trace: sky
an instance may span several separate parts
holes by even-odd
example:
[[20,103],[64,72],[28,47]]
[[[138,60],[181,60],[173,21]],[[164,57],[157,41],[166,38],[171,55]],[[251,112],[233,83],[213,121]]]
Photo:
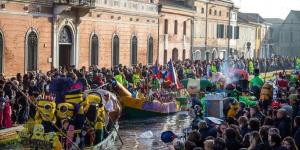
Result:
[[236,5],[240,7],[240,12],[254,13],[258,13],[264,18],[278,18],[285,19],[288,14],[289,14],[290,10],[299,10],[300,12],[300,0],[232,0],[234,1]]

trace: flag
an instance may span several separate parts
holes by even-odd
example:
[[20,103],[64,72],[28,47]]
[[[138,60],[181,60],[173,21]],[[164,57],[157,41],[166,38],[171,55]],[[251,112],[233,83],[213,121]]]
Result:
[[176,69],[175,69],[172,61],[170,58],[170,62],[169,60],[168,65],[169,70],[168,74],[169,72],[168,76],[168,80],[175,84],[177,89],[179,89],[181,86],[176,74]]
[[161,75],[160,76],[160,71],[157,59],[156,62],[154,66],[153,67],[153,74],[159,79]]

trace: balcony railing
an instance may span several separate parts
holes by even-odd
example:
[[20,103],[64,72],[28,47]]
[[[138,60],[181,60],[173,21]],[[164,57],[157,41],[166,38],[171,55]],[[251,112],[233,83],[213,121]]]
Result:
[[125,11],[129,11],[141,13],[158,13],[158,6],[154,4],[145,3],[141,2],[134,1],[122,0],[96,0],[96,7],[102,7],[110,9],[116,9]]
[[54,0],[54,3],[60,5],[69,5],[77,7],[95,7],[95,1],[97,0]]

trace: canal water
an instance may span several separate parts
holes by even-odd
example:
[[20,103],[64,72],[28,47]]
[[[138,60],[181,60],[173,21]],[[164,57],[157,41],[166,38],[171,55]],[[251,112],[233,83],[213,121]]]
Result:
[[[160,136],[162,132],[169,130],[174,132],[175,134],[180,135],[182,134],[182,129],[189,127],[191,120],[187,112],[179,112],[179,113],[167,116],[157,117],[147,119],[131,120],[121,120],[118,125],[120,126],[119,131],[121,138],[124,143],[124,145],[121,144],[120,140],[117,139],[114,146],[109,150],[168,150],[168,146],[160,141]],[[10,146],[3,148],[0,147],[0,150],[21,150],[23,149],[21,145],[10,145]],[[141,137],[142,134],[145,134],[145,132],[152,133],[154,136],[145,138]]]
[[[121,141],[117,140],[116,145],[111,150],[167,150],[169,146],[160,141],[160,136],[163,131],[169,130],[173,132],[178,135],[182,134],[182,129],[189,127],[191,120],[187,112],[181,112],[169,116],[157,117],[148,119],[132,120],[124,120],[120,121],[120,128],[119,132],[122,139],[125,145],[121,145]],[[147,133],[153,132],[153,137],[149,138],[144,138],[140,135]]]

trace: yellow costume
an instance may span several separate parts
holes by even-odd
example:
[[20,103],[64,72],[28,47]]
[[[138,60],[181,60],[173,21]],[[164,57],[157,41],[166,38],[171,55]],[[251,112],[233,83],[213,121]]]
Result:
[[40,123],[43,121],[50,121],[54,123],[55,123],[56,119],[55,114],[56,103],[52,101],[40,100],[37,102],[38,110],[35,117],[35,122],[39,124]]

